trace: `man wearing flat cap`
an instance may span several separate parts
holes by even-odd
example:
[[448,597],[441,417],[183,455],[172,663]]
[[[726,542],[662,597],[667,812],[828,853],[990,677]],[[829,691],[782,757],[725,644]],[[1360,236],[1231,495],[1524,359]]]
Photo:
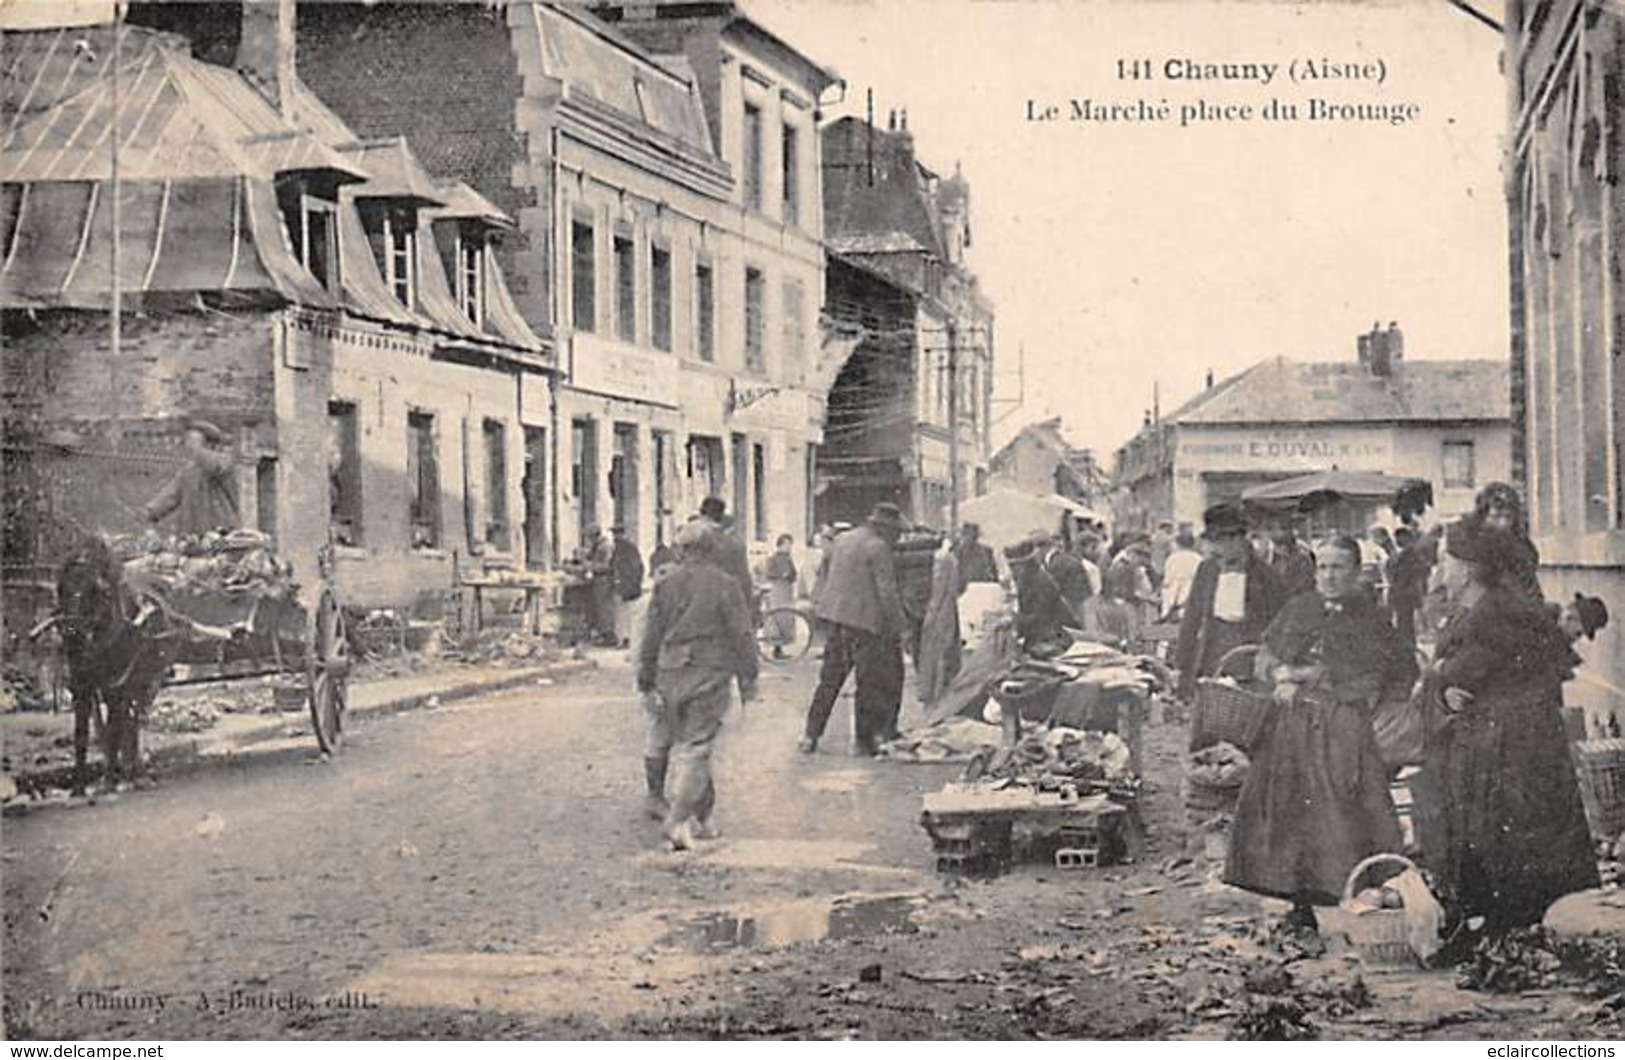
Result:
[[1248,539],[1248,523],[1240,504],[1213,505],[1204,514],[1204,536],[1208,553],[1193,578],[1176,643],[1174,665],[1179,672],[1179,696],[1188,702],[1194,695],[1198,678],[1212,676],[1225,653],[1237,647],[1259,643],[1263,632],[1287,600],[1278,576],[1255,552]]
[[725,502],[717,496],[708,496],[701,502],[697,520],[707,524],[713,531],[716,544],[713,561],[738,582],[754,618],[758,610],[754,578],[750,568],[747,546],[735,528],[735,520],[728,515]]
[[[712,749],[730,705],[730,684],[737,681],[742,702],[756,698],[758,671],[757,652],[749,612],[737,582],[716,563],[721,542],[714,528],[702,519],[685,524],[674,539],[680,563],[655,584],[637,653],[637,683],[650,723],[645,759],[648,814],[662,821],[671,848],[686,849],[697,839],[714,837],[715,790],[710,763]],[[665,797],[668,766],[673,770],[671,799]]]
[[143,509],[148,522],[155,523],[174,513],[174,531],[180,535],[191,536],[219,530],[232,530],[240,527],[241,521],[236,495],[235,464],[230,454],[218,448],[224,441],[224,433],[213,424],[200,419],[188,422],[185,437],[186,463]]
[[894,736],[904,681],[901,642],[906,626],[895,566],[894,548],[906,524],[896,504],[876,504],[865,524],[837,536],[827,548],[816,614],[825,625],[827,637],[819,681],[809,706],[800,751],[812,754],[821,739],[836,699],[849,674],[856,670],[854,754],[872,756],[881,742]]

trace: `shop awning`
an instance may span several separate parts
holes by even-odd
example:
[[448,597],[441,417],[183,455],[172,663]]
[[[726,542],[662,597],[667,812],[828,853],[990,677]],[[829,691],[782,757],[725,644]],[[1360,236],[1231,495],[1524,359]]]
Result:
[[1308,474],[1251,488],[1241,494],[1242,503],[1266,509],[1294,509],[1305,510],[1341,500],[1372,503],[1392,502],[1403,490],[1414,489],[1425,480],[1392,476],[1371,472],[1332,469]]

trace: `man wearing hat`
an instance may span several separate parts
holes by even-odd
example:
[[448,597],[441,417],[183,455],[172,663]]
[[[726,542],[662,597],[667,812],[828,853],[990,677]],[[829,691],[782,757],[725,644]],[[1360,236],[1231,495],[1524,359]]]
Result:
[[701,503],[698,518],[713,530],[716,538],[713,560],[739,584],[753,617],[758,610],[754,580],[750,567],[747,548],[741,537],[734,531],[734,520],[728,516],[725,503],[720,497],[708,496]]
[[[730,704],[730,683],[737,681],[742,702],[756,699],[758,672],[757,652],[748,609],[736,581],[716,563],[720,538],[704,520],[694,520],[682,528],[674,539],[680,563],[655,584],[637,654],[637,687],[651,722],[645,755],[648,813],[661,820],[672,849],[687,849],[697,840],[716,836],[712,820],[716,794],[710,764],[712,748]],[[668,765],[674,769],[671,799],[665,798]]]
[[238,529],[242,523],[236,497],[235,464],[230,454],[217,448],[225,441],[223,432],[213,424],[203,420],[191,420],[185,434],[186,463],[144,508],[145,518],[154,524],[174,512],[176,534],[197,535],[212,531]]
[[1245,515],[1239,504],[1228,503],[1211,506],[1204,514],[1204,535],[1209,555],[1198,568],[1191,585],[1176,644],[1174,665],[1179,672],[1179,696],[1187,702],[1194,696],[1197,678],[1211,676],[1225,654],[1236,647],[1258,643],[1266,627],[1287,600],[1278,577],[1251,547]]
[[841,534],[827,548],[816,614],[826,627],[826,642],[819,680],[808,709],[804,735],[798,746],[803,753],[812,753],[821,739],[836,699],[849,674],[856,670],[854,754],[872,756],[882,741],[894,736],[904,680],[901,641],[906,625],[892,552],[906,524],[896,504],[877,504],[865,524]]

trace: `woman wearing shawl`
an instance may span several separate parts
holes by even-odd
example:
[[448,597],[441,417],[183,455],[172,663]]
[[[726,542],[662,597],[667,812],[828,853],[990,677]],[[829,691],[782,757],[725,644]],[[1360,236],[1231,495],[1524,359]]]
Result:
[[[795,607],[798,573],[792,554],[794,539],[790,534],[781,534],[776,541],[774,552],[767,557],[762,572],[768,588],[766,605],[769,610]],[[776,660],[785,658],[784,646],[794,638],[795,624],[793,617],[777,615],[766,619],[770,624],[769,635],[773,644],[773,656]]]
[[1553,900],[1565,894],[1599,885],[1587,825],[1560,717],[1562,683],[1575,660],[1568,641],[1550,612],[1528,593],[1530,550],[1515,536],[1470,516],[1449,528],[1439,577],[1456,610],[1440,634],[1422,691],[1423,703],[1449,720],[1430,731],[1423,771],[1417,779],[1418,836],[1427,865],[1466,917],[1483,916],[1492,931],[1538,923]]
[[1316,590],[1293,598],[1267,628],[1257,662],[1258,673],[1274,683],[1273,705],[1250,751],[1252,767],[1241,791],[1225,878],[1227,883],[1294,902],[1288,927],[1314,930],[1313,905],[1335,904],[1350,872],[1359,861],[1375,853],[1400,850],[1401,836],[1389,790],[1388,774],[1375,741],[1370,718],[1376,703],[1406,696],[1414,679],[1415,661],[1362,584],[1358,542],[1344,536],[1316,547]]

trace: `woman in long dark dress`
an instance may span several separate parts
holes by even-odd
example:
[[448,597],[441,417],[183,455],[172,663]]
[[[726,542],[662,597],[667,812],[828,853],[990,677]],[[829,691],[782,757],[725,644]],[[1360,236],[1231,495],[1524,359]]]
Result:
[[1426,864],[1467,917],[1483,916],[1492,931],[1538,923],[1551,902],[1565,894],[1599,885],[1588,829],[1560,717],[1562,682],[1573,660],[1568,643],[1552,615],[1526,591],[1527,556],[1514,540],[1470,517],[1450,527],[1440,577],[1458,611],[1440,634],[1423,688],[1424,702],[1449,719],[1429,735],[1423,772],[1417,779],[1418,835]]
[[1377,703],[1407,696],[1414,678],[1415,661],[1362,583],[1359,544],[1344,536],[1316,548],[1316,590],[1292,599],[1266,630],[1257,670],[1274,683],[1274,705],[1250,751],[1252,766],[1240,797],[1224,881],[1249,890],[1293,901],[1288,926],[1314,928],[1313,906],[1335,904],[1350,872],[1359,861],[1375,853],[1399,851],[1402,838],[1389,790],[1388,773],[1374,739],[1370,714]]

